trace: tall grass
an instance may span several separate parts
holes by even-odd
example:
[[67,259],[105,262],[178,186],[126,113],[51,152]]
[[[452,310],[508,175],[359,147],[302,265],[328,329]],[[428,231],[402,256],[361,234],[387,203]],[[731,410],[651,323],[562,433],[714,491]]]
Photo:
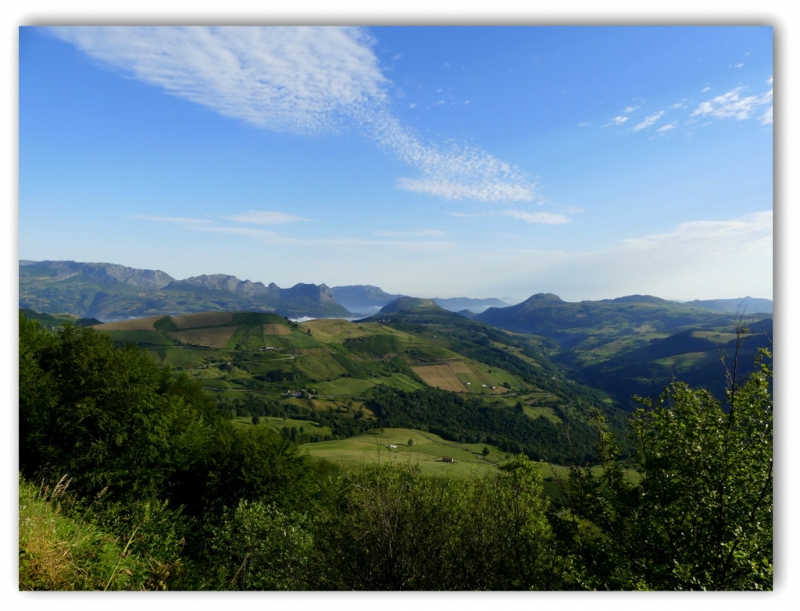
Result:
[[53,487],[38,487],[20,477],[19,486],[19,590],[133,590],[144,589],[146,567],[142,559],[127,552],[130,541],[123,542],[82,518],[70,515],[75,508],[74,501],[67,493],[69,482],[65,476]]

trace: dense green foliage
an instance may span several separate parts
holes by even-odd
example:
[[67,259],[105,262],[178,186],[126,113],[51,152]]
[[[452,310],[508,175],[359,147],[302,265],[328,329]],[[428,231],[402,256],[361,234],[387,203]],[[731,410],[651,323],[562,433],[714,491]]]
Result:
[[67,325],[55,334],[20,316],[20,471],[29,479],[59,477],[68,472],[75,492],[88,497],[107,487],[108,497],[118,500],[160,497],[185,506],[193,515],[220,505],[235,504],[242,497],[263,495],[271,498],[285,493],[278,482],[291,482],[293,491],[303,480],[307,465],[295,446],[268,429],[242,429],[234,427],[196,383],[181,374],[173,375],[169,368],[159,368],[145,352],[131,345],[116,349],[109,337],[94,330]]
[[412,466],[377,465],[344,474],[335,482],[332,496],[320,510],[316,530],[322,560],[314,586],[325,589],[391,590],[407,589],[432,590],[476,589],[481,590],[556,589],[562,586],[562,562],[553,553],[553,534],[546,515],[546,505],[538,472],[530,462],[521,457],[506,463],[495,475],[464,482],[439,481],[424,477]]
[[613,589],[708,590],[772,589],[773,500],[773,410],[770,386],[772,371],[762,363],[741,386],[733,379],[728,391],[728,413],[706,390],[693,390],[681,383],[673,383],[655,403],[643,399],[645,407],[634,414],[632,424],[636,465],[643,477],[638,486],[625,480],[615,439],[600,423],[601,437],[599,452],[604,471],[601,477],[593,477],[587,469],[573,470],[569,495],[575,516],[587,520],[573,532],[583,562],[585,585],[591,588]]

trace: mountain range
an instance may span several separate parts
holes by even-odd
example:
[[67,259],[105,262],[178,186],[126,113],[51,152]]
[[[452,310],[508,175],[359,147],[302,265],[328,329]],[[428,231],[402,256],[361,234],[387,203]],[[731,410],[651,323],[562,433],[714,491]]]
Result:
[[284,289],[273,283],[266,285],[224,274],[204,275],[178,280],[159,270],[144,270],[106,263],[85,263],[70,261],[20,262],[19,275],[19,307],[50,313],[68,312],[79,317],[96,318],[105,322],[156,315],[173,315],[211,311],[246,310],[261,312],[273,312],[290,317],[350,317],[350,312],[336,301],[327,285],[300,284]]
[[[67,261],[19,261],[19,307],[47,313],[66,313],[81,318],[95,318],[106,322],[155,315],[175,315],[211,311],[242,311],[271,312],[294,318],[351,318],[371,315],[405,295],[391,294],[371,285],[350,285],[330,288],[324,284],[297,284],[289,288],[242,279],[226,274],[201,275],[178,280],[163,271],[132,268],[116,264]],[[653,331],[665,332],[686,325],[728,320],[736,311],[772,313],[772,300],[750,298],[710,300],[679,303],[645,295],[634,295],[599,301],[566,302],[556,295],[540,292],[521,303],[511,306],[496,298],[432,298],[431,302],[444,309],[511,331],[543,335],[562,344],[562,349],[579,344],[598,332],[598,328],[613,326],[614,332],[641,330],[642,325],[651,325]]]

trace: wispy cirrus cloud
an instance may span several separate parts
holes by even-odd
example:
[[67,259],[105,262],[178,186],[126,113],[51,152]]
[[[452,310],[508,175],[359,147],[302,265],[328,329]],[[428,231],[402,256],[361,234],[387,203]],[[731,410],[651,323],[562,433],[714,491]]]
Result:
[[128,218],[158,222],[171,223],[186,226],[197,226],[213,224],[215,222],[210,219],[203,219],[184,217],[170,217],[150,215],[130,215]]
[[[245,236],[272,245],[286,246],[334,248],[340,250],[356,250],[366,248],[392,248],[407,252],[446,252],[454,249],[455,245],[451,242],[445,241],[423,240],[410,241],[402,240],[372,240],[348,237],[312,238],[296,238],[282,235],[277,232],[248,227],[220,225],[215,220],[145,215],[132,215],[127,218],[177,225],[186,230],[213,233]],[[403,235],[401,232],[394,232],[398,235],[387,235],[384,237],[428,237],[443,234],[432,230],[421,230]]]
[[416,230],[401,232],[403,231],[376,231],[372,234],[382,237],[400,238],[403,237],[436,237],[445,235],[445,232],[440,230],[424,229],[416,229]]
[[363,29],[350,27],[129,27],[52,27],[51,32],[104,64],[123,70],[126,74],[226,116],[267,130],[304,134],[336,133],[354,127],[421,173],[420,177],[398,179],[398,188],[453,200],[502,201],[532,201],[537,186],[518,168],[502,162],[478,147],[446,146],[422,141],[411,128],[400,123],[389,111],[387,88],[389,84],[372,49],[374,41]]
[[[741,121],[748,119],[765,107],[767,107],[759,119],[763,123],[772,123],[773,88],[760,95],[743,95],[749,87],[739,86],[702,103],[692,112],[691,116],[707,116],[717,118],[733,118]],[[766,83],[772,86],[772,76]]]
[[570,213],[580,212],[580,209],[574,208],[565,208],[563,213],[537,212],[528,212],[515,209],[493,210],[477,213],[467,213],[451,212],[450,215],[459,218],[476,218],[490,216],[505,216],[531,223],[546,224],[551,225],[571,223],[572,219],[567,215]]
[[635,126],[634,126],[632,131],[636,132],[647,128],[651,126],[655,123],[664,115],[664,111],[662,110],[647,116],[646,118]]
[[564,214],[542,212],[535,212],[531,213],[512,209],[508,209],[500,212],[501,215],[506,216],[531,223],[550,224],[560,224],[571,223],[571,218]]
[[232,216],[224,216],[220,218],[246,224],[274,225],[298,222],[308,222],[312,219],[308,219],[287,213],[270,211],[250,211]]

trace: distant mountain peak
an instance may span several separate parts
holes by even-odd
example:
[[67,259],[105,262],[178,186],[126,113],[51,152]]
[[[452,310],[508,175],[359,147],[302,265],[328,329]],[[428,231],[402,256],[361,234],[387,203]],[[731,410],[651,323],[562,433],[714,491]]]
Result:
[[528,298],[529,299],[525,301],[546,301],[559,302],[563,303],[563,301],[558,295],[550,293],[537,293]]

